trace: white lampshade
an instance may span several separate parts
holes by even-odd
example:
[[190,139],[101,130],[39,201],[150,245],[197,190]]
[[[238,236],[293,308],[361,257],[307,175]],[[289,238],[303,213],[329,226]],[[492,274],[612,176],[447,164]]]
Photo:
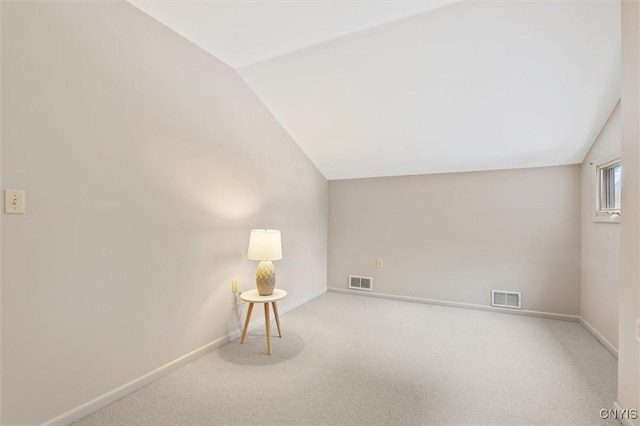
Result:
[[264,229],[260,230],[251,230],[248,252],[247,256],[249,260],[262,261],[270,261],[282,259],[281,234],[279,230],[269,230]]

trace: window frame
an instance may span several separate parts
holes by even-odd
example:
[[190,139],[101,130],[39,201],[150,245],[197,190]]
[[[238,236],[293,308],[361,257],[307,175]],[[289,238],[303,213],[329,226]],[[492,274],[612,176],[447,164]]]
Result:
[[612,223],[619,223],[622,209],[622,204],[620,204],[620,209],[601,208],[601,204],[603,197],[602,193],[603,181],[602,171],[616,165],[622,166],[621,157],[619,155],[594,163],[594,177],[595,189],[594,193],[595,197],[593,222]]

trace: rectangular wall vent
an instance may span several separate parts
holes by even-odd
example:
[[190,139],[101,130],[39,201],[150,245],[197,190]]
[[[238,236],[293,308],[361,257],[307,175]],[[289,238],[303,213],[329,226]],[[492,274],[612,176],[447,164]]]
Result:
[[372,279],[373,278],[369,277],[350,275],[349,278],[349,288],[357,289],[362,290],[372,291]]
[[516,309],[521,309],[521,292],[506,291],[498,290],[492,290],[492,306],[498,307],[502,307]]

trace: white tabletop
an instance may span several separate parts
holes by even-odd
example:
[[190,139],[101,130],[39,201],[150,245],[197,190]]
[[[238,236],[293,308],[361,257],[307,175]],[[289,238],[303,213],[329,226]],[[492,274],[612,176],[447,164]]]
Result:
[[264,296],[260,296],[257,289],[253,289],[241,293],[240,298],[246,302],[257,303],[268,303],[277,301],[287,296],[287,292],[281,289],[274,289],[273,293],[272,295]]

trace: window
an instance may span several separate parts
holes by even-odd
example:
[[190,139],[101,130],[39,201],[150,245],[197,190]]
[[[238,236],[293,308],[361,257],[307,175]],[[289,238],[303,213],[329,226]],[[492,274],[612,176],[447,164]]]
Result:
[[596,168],[596,221],[619,222],[619,218],[621,213],[621,163],[619,157],[615,160],[600,164]]

